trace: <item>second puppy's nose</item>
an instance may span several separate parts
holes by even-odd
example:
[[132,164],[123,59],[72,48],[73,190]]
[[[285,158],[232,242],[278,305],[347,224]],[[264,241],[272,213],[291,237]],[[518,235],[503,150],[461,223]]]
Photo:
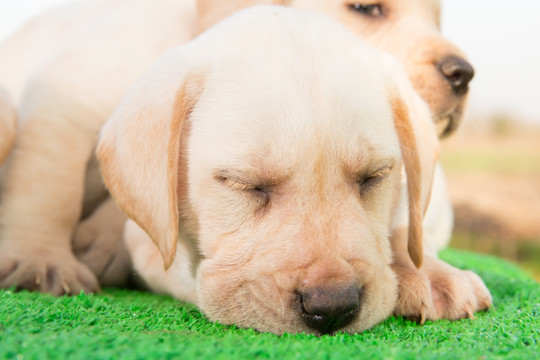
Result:
[[350,323],[356,318],[361,306],[362,291],[355,286],[351,286],[343,288],[326,288],[318,287],[309,289],[299,293],[300,301],[302,308],[302,319],[307,326],[323,334],[332,333],[344,327]]
[[474,76],[474,69],[470,63],[460,57],[454,56],[447,56],[440,61],[437,65],[437,68],[451,87],[454,94],[459,95],[465,95],[468,90],[468,85]]

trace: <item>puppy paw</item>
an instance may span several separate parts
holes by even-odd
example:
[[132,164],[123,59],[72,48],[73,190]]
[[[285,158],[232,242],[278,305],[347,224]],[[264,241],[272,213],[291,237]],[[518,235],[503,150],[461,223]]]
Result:
[[489,309],[492,302],[491,294],[479,276],[472,272],[458,269],[438,259],[426,256],[423,266],[419,269],[404,266],[394,265],[393,269],[399,280],[398,300],[395,313],[423,324],[426,320],[433,320],[444,319],[455,320],[474,317],[473,312]]
[[6,288],[15,287],[16,290],[25,290],[38,291],[58,296],[66,294],[70,295],[74,295],[78,294],[82,291],[88,293],[99,291],[99,286],[97,280],[90,270],[84,265],[77,261],[71,252],[35,252],[2,250],[0,253],[0,288]]
[[101,285],[106,286],[121,286],[128,283],[132,270],[132,266],[131,259],[123,240],[123,231],[126,218],[116,207],[112,202],[106,203],[96,210],[92,216],[79,224],[74,233],[72,241],[73,250],[77,258],[89,268],[98,279]]

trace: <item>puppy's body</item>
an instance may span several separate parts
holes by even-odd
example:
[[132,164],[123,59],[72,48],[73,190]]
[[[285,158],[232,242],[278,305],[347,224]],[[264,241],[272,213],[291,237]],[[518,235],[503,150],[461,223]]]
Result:
[[96,24],[109,13],[114,12],[125,0],[96,0],[91,1],[69,3],[44,12],[26,24],[11,37],[6,40],[0,47],[0,79],[9,90],[14,103],[18,106],[23,96],[24,88],[34,75],[40,73],[40,68],[44,67],[72,43],[76,43],[86,33],[96,31]]
[[[429,271],[437,276],[446,275],[448,296],[440,301],[438,289],[418,299],[400,279],[405,273],[423,287],[437,286],[436,280],[422,270],[421,220],[428,204],[437,152],[437,140],[427,107],[414,92],[399,64],[366,45],[341,26],[320,15],[267,6],[233,16],[188,45],[168,52],[130,92],[104,127],[98,151],[107,185],[119,205],[143,230],[130,221],[125,235],[137,269],[154,290],[170,293],[186,301],[195,302],[210,319],[277,333],[289,332],[332,333],[340,329],[352,333],[369,328],[396,310],[400,314],[455,318],[469,314],[469,302],[473,311],[489,306],[489,292],[481,284],[463,295],[450,290],[460,284],[474,288],[477,279],[426,256]],[[422,307],[437,308],[442,303],[456,312],[423,312]]]

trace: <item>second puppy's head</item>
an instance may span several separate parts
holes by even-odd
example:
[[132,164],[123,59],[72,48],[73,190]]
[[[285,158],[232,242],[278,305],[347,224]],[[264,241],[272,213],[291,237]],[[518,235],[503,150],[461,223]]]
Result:
[[451,135],[460,125],[467,99],[468,85],[474,75],[474,70],[460,50],[440,33],[440,12],[441,6],[439,0],[226,0],[197,0],[199,27],[204,30],[221,19],[247,7],[264,4],[278,4],[299,9],[308,9],[326,14],[337,20],[365,41],[377,48],[396,56],[404,66],[415,89],[428,104],[432,113],[432,118],[436,125],[441,137]]

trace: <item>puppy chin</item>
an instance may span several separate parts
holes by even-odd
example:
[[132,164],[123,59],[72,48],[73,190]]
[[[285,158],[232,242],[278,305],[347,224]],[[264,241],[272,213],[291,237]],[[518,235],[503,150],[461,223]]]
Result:
[[[210,263],[203,261],[199,267],[198,278],[198,305],[208,319],[226,325],[236,325],[243,328],[252,328],[258,331],[272,333],[280,335],[286,333],[305,333],[320,336],[325,334],[307,326],[302,317],[296,291],[281,287],[273,276],[268,274],[250,275],[248,279],[241,274],[247,269],[242,266],[229,270],[216,272]],[[393,271],[387,265],[371,271],[362,280],[364,287],[364,293],[361,308],[356,317],[350,324],[333,332],[358,333],[371,328],[391,315],[397,302],[397,280]]]
[[463,109],[465,108],[467,101],[466,97],[456,104],[451,104],[449,110],[444,111],[433,115],[433,120],[435,124],[436,130],[439,138],[445,138],[454,133],[458,129],[462,122],[463,118]]

